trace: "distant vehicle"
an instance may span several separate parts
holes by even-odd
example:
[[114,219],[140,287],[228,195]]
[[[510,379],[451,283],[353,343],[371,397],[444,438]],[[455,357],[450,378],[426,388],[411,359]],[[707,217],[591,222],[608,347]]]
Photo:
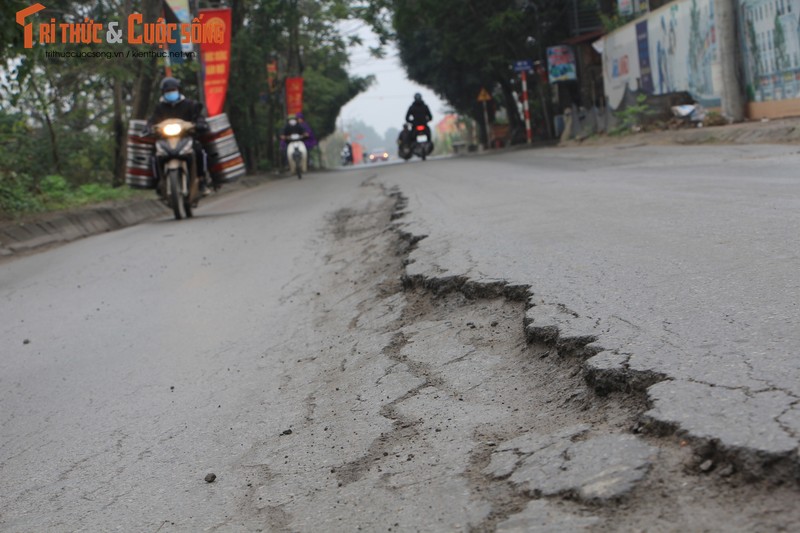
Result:
[[389,152],[382,148],[375,150],[371,151],[368,156],[368,161],[371,163],[382,161],[387,161],[389,158]]

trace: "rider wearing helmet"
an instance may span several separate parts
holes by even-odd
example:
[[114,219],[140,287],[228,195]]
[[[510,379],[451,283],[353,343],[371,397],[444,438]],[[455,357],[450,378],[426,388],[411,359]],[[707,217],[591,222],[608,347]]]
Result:
[[296,115],[292,114],[287,117],[287,122],[284,127],[280,135],[280,140],[286,142],[291,134],[298,134],[304,139],[308,137],[308,132],[297,119]]
[[406,121],[410,123],[414,126],[420,125],[424,125],[426,129],[426,133],[430,136],[430,130],[426,123],[432,120],[432,115],[430,110],[423,100],[420,93],[416,93],[414,96],[414,101],[409,108],[406,114]]
[[[150,128],[166,119],[180,119],[195,124],[195,133],[201,135],[207,132],[209,128],[203,113],[203,104],[186,97],[180,91],[180,81],[173,77],[165,77],[160,85],[162,95],[148,123]],[[199,142],[195,140],[194,147],[201,192],[204,196],[209,193],[208,189],[205,152]]]
[[[280,150],[283,163],[289,164],[288,146],[290,141],[290,136],[293,134],[298,134],[305,144],[309,136],[308,132],[297,118],[296,114],[292,114],[287,117],[287,121],[282,130],[279,136],[280,142]],[[292,168],[290,164],[290,169]]]

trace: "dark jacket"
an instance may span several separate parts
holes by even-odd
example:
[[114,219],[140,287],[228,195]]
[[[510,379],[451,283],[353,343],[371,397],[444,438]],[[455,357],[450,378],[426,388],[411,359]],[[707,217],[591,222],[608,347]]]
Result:
[[407,111],[406,117],[406,121],[416,125],[423,125],[432,120],[432,115],[428,106],[422,101],[414,101]]
[[208,125],[202,113],[204,105],[189,98],[182,97],[178,102],[172,103],[167,102],[162,98],[157,105],[147,125],[153,126],[164,120],[172,118],[191,122],[195,124],[195,131],[202,134],[208,131]]
[[286,124],[282,131],[281,135],[287,139],[292,133],[296,133],[304,137],[308,134],[306,130],[299,122],[294,125]]

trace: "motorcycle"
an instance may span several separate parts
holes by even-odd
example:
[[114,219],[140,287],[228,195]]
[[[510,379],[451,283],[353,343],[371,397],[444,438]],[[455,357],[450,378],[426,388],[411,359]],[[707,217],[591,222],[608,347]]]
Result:
[[351,150],[345,145],[341,153],[341,166],[348,166],[353,164],[353,155]]
[[416,155],[425,161],[427,156],[433,151],[433,146],[427,126],[423,124],[414,126],[406,124],[403,132],[399,141],[399,156],[406,161],[410,159],[412,155]]
[[296,173],[298,179],[302,179],[302,173],[307,171],[307,164],[308,154],[302,135],[295,133],[289,135],[287,147],[287,151],[290,173]]
[[200,197],[199,180],[195,155],[193,134],[195,126],[193,123],[178,119],[167,119],[154,126],[157,137],[155,144],[155,158],[156,172],[159,179],[158,185],[161,198],[172,210],[176,220],[193,217],[193,209],[197,207]]

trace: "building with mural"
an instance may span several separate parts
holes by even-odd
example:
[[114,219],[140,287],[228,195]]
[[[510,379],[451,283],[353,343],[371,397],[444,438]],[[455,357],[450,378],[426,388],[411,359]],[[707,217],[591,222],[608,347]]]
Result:
[[[676,0],[638,18],[629,24],[603,37],[595,46],[602,53],[604,90],[611,110],[623,105],[623,97],[628,92],[662,95],[685,91],[704,106],[713,108],[721,105],[721,64],[715,27],[714,0]],[[748,103],[746,113],[748,118],[773,118],[800,115],[800,0],[736,0],[737,23],[742,71]]]
[[685,91],[706,107],[720,106],[721,66],[719,59],[715,32],[713,0],[678,0],[640,17],[633,22],[605,36],[596,46],[602,51],[604,87],[610,108],[617,109],[621,104],[627,91],[655,95],[661,95]]
[[792,115],[800,115],[800,0],[740,0],[739,5],[740,36],[748,101],[748,115],[752,117],[774,117]]

